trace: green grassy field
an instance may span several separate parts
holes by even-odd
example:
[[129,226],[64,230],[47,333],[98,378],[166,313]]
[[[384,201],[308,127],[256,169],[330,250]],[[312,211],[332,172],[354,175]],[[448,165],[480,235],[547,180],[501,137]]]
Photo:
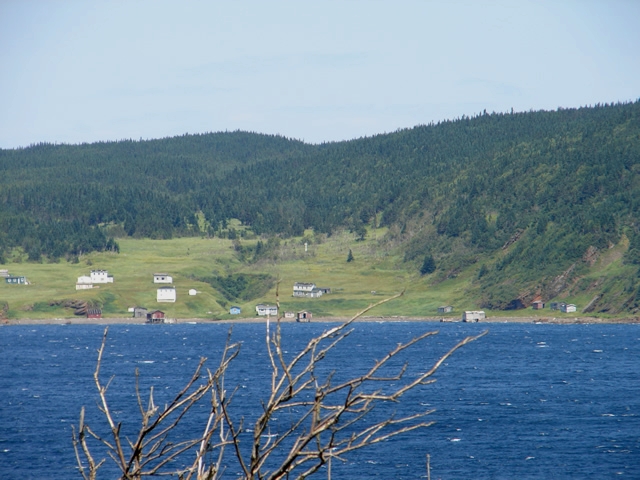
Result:
[[[355,241],[353,234],[345,232],[317,241],[311,241],[306,252],[301,238],[280,242],[278,261],[262,260],[255,263],[239,261],[232,240],[216,238],[209,239],[192,237],[167,240],[119,239],[120,253],[94,253],[82,257],[79,263],[30,263],[23,261],[3,265],[11,275],[25,275],[31,285],[11,285],[0,282],[0,306],[3,300],[9,304],[8,318],[33,318],[37,319],[73,317],[73,309],[52,305],[64,300],[85,300],[101,304],[104,317],[129,317],[128,308],[136,306],[163,310],[168,317],[225,319],[232,317],[227,313],[230,305],[242,307],[242,317],[254,316],[256,303],[274,303],[276,299],[276,286],[267,293],[249,301],[229,300],[207,283],[194,279],[205,277],[242,273],[266,273],[279,280],[279,300],[283,311],[309,310],[316,316],[349,316],[370,304],[404,290],[405,296],[377,308],[372,314],[386,316],[436,317],[438,305],[454,305],[453,315],[458,316],[464,310],[477,309],[478,305],[464,293],[476,274],[477,264],[462,272],[455,278],[434,285],[431,275],[422,277],[414,266],[403,263],[398,253],[378,241],[385,233],[383,228],[369,233],[365,241]],[[152,275],[157,272],[172,274],[178,300],[174,303],[158,303]],[[88,275],[91,269],[105,269],[114,277],[114,282],[89,290],[75,291],[77,276]],[[317,299],[291,297],[294,282],[312,282],[318,286],[332,288],[332,293]],[[609,273],[620,267],[619,258],[613,256],[594,273],[594,278],[605,270]],[[522,311],[491,312],[491,316],[531,316],[533,312],[527,309]],[[586,304],[590,299],[587,293],[583,297],[563,301]],[[355,259],[352,263],[346,261],[350,248]],[[255,240],[241,240],[242,245],[255,245]],[[197,289],[197,296],[188,296],[188,289]]]

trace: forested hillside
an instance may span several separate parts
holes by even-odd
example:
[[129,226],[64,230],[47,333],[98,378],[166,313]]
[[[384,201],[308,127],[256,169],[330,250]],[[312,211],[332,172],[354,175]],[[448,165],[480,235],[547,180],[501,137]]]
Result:
[[37,145],[22,149],[0,150],[0,261],[11,248],[22,247],[32,259],[73,257],[85,251],[119,248],[112,235],[159,238],[188,235],[222,235],[230,218],[238,219],[260,236],[301,236],[306,228],[325,235],[345,226],[360,235],[380,225],[389,226],[389,234],[380,241],[404,251],[404,261],[417,271],[426,257],[435,259],[434,282],[449,278],[473,266],[478,272],[469,292],[484,308],[519,308],[538,296],[552,298],[573,287],[601,254],[617,244],[624,244],[626,269],[619,278],[600,281],[620,290],[615,301],[594,302],[592,308],[607,311],[635,311],[640,303],[640,280],[633,265],[640,264],[639,204],[640,200],[640,102],[586,108],[509,114],[483,114],[346,142],[311,145],[281,137],[239,132],[192,135],[149,141],[126,141],[81,145]]
[[218,226],[230,218],[223,209],[219,209],[218,190],[234,169],[275,158],[285,159],[292,155],[303,154],[312,148],[308,145],[278,137],[239,132],[201,135],[192,135],[152,141],[121,141],[72,146],[41,144],[22,149],[0,151],[0,261],[7,248],[22,246],[32,260],[38,260],[42,254],[55,258],[73,256],[90,251],[117,248],[117,243],[108,237],[100,226],[117,225],[122,227],[122,233],[138,237],[162,238],[199,233],[196,213],[205,208],[210,223]]

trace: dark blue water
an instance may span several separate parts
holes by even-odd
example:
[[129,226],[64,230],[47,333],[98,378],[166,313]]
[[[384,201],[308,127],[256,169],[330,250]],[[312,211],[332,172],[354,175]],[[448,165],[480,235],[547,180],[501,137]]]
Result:
[[[332,462],[333,479],[426,477],[426,454],[430,455],[431,477],[446,479],[489,478],[640,478],[640,327],[636,325],[588,325],[359,323],[350,337],[327,360],[320,374],[336,369],[337,379],[363,373],[372,362],[399,343],[431,329],[441,331],[392,364],[395,369],[404,361],[409,361],[409,378],[427,369],[435,359],[460,339],[489,327],[490,334],[456,352],[437,373],[437,383],[423,386],[405,397],[400,404],[373,411],[381,417],[395,410],[401,414],[436,408],[430,418],[437,424],[347,456],[348,463]],[[87,407],[87,422],[102,434],[107,432],[96,406],[98,399],[92,377],[104,327],[84,326],[16,326],[0,328],[0,479],[61,479],[78,478],[71,439],[71,424],[77,424],[81,406]],[[127,432],[134,432],[138,419],[133,373],[138,367],[143,389],[155,384],[156,403],[163,403],[180,389],[202,355],[208,357],[213,368],[226,340],[228,325],[118,325],[110,327],[103,368],[103,380],[115,375],[108,394],[115,413]],[[236,417],[244,417],[247,425],[257,416],[270,372],[264,345],[265,327],[261,324],[235,325],[232,339],[242,342],[242,352],[229,373],[226,384],[239,386],[234,402]],[[283,344],[290,355],[312,336],[334,324],[283,324]],[[230,459],[226,475],[234,479],[239,469]],[[118,472],[105,465],[102,478],[115,478]],[[199,431],[204,418],[194,418],[187,425]],[[327,478],[325,469],[316,478]]]

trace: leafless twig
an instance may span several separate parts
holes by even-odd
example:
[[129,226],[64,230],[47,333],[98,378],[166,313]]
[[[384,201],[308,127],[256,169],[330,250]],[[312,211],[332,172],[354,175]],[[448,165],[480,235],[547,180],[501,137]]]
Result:
[[[202,358],[182,390],[163,409],[155,404],[152,387],[145,403],[142,398],[136,371],[136,396],[142,422],[133,441],[123,437],[121,424],[116,422],[108,403],[107,392],[113,378],[103,385],[100,375],[108,329],[104,333],[93,378],[100,397],[99,407],[109,426],[110,438],[99,437],[85,422],[83,407],[77,431],[73,429],[73,443],[79,471],[84,480],[94,480],[105,459],[95,462],[87,440],[90,437],[101,443],[120,470],[121,479],[140,479],[147,476],[168,475],[183,479],[219,479],[225,467],[225,449],[230,446],[245,479],[304,478],[318,471],[333,458],[342,460],[347,453],[382,442],[399,435],[432,425],[426,418],[434,410],[427,410],[401,416],[390,414],[377,421],[369,414],[376,405],[400,401],[407,392],[435,381],[432,376],[455,351],[485,334],[465,337],[420,374],[408,377],[406,364],[398,367],[395,373],[387,374],[394,358],[439,332],[429,331],[396,346],[360,376],[337,382],[332,372],[320,376],[317,370],[321,363],[352,331],[352,323],[369,310],[401,296],[402,292],[366,308],[347,321],[314,337],[298,352],[288,359],[284,353],[279,316],[273,331],[267,321],[266,346],[271,370],[270,389],[263,400],[261,413],[253,425],[250,448],[241,447],[241,439],[246,439],[244,417],[236,415],[232,408],[233,391],[229,395],[224,386],[229,366],[239,353],[239,344],[231,342],[231,330],[217,368],[203,375],[206,359]],[[193,439],[172,441],[172,434],[182,420],[206,396],[210,397],[209,413],[203,421],[203,429]],[[280,414],[291,419],[286,428],[279,422],[277,434],[271,433]]]

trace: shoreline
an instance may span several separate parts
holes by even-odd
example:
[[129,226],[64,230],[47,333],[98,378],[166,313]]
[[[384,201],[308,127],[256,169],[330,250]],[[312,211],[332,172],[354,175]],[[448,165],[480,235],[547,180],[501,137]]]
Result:
[[[605,319],[594,317],[488,317],[484,320],[470,323],[520,323],[543,324],[640,324],[640,317],[614,318]],[[111,325],[146,324],[146,318],[121,317],[111,318],[90,319],[85,317],[70,317],[66,318],[32,319],[28,318],[16,319],[0,319],[0,326],[39,325]],[[416,317],[394,316],[363,316],[354,321],[359,322],[417,322],[440,323],[463,323],[459,317]],[[267,317],[245,317],[247,318],[221,319],[217,320],[213,319],[194,318],[176,319],[166,324],[229,324],[252,323],[267,323]],[[325,323],[329,322],[340,323],[347,321],[351,317],[319,317],[313,319],[311,323]],[[281,318],[280,323],[297,323],[295,319]]]

